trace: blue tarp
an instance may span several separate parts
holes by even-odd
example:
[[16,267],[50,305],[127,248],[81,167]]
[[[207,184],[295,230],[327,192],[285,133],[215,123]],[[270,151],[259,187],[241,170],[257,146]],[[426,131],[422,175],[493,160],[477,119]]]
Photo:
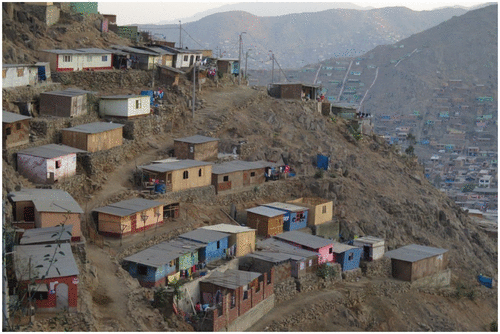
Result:
[[480,284],[481,284],[489,288],[492,288],[493,286],[493,279],[491,278],[486,277],[482,275],[478,275],[477,278]]
[[140,95],[143,95],[150,96],[150,105],[154,103],[154,94],[152,90],[148,90],[146,91],[141,91]]
[[317,156],[317,166],[319,169],[328,170],[329,164],[329,157],[319,154]]

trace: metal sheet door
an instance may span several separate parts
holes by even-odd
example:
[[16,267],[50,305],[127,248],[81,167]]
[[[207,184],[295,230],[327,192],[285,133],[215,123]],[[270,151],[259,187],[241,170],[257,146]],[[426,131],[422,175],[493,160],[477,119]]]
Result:
[[68,309],[69,304],[68,297],[68,287],[67,285],[63,283],[59,283],[56,288],[56,309],[60,310],[67,309]]

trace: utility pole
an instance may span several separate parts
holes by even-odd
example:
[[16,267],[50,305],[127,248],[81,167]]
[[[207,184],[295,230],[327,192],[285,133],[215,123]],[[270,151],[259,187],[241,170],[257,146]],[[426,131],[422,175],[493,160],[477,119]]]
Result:
[[238,74],[238,85],[241,85],[241,77],[242,73],[241,68],[241,64],[242,46],[243,42],[242,41],[242,34],[246,33],[247,32],[242,32],[239,36],[239,49],[238,68],[239,73]]
[[245,62],[245,69],[244,73],[248,84],[247,68],[248,55],[251,50],[252,49],[248,49],[246,53]]
[[272,54],[271,58],[272,62],[272,82],[271,82],[273,85],[274,81],[274,52],[273,54],[271,50],[268,52],[271,52]]
[[181,20],[179,20],[179,33],[180,33],[179,37],[180,35],[179,40],[179,45],[182,50],[182,29]]
[[192,116],[194,120],[195,110],[195,103],[196,85],[196,79],[195,75],[196,71],[196,62],[195,60],[193,67],[193,85],[192,102]]

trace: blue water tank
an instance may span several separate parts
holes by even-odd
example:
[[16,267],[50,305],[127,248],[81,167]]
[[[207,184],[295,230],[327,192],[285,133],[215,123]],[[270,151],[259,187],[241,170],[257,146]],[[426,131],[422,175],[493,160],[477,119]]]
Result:
[[164,184],[159,183],[155,185],[155,192],[158,193],[165,194],[166,192],[166,185]]

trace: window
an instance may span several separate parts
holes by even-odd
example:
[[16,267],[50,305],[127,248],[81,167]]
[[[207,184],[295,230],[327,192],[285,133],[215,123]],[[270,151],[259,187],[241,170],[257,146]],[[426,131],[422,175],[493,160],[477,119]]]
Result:
[[188,61],[189,60],[189,56],[185,55],[184,57],[184,61]]
[[253,177],[255,176],[255,172],[251,172],[250,176]]
[[217,241],[217,249],[220,249],[220,241]]
[[136,109],[140,109],[141,107],[141,101],[140,100],[136,100]]
[[326,206],[327,205],[323,206],[322,211],[323,214],[327,213],[326,212]]
[[142,265],[138,265],[137,267],[137,271],[139,275],[147,275],[147,271],[148,271],[146,266]]
[[235,295],[234,293],[230,293],[231,302],[230,306],[231,304],[230,308],[232,309],[235,308],[236,304],[236,300]]
[[57,169],[59,169],[61,166],[61,162],[59,159],[57,162],[56,160],[55,167]]
[[48,299],[48,292],[46,291],[36,291],[35,293],[34,291],[33,298],[35,300],[44,300]]
[[109,56],[102,56],[102,60],[103,62],[107,61],[108,57]]
[[196,56],[196,61],[199,61],[200,60],[200,56]]
[[188,177],[188,171],[184,171],[183,174],[183,179],[188,179],[189,175]]
[[348,259],[350,260],[348,261],[352,261],[354,257],[354,253],[352,251],[349,255]]
[[12,128],[8,127],[6,129],[6,135],[10,135],[11,133],[11,129]]
[[202,170],[200,167],[199,171],[198,175],[199,173],[199,177],[203,176],[202,175]]
[[329,253],[332,254],[333,252],[333,248],[331,248],[333,247],[329,248]]
[[224,176],[223,179],[224,183],[225,182],[229,181],[229,176]]
[[64,55],[63,58],[63,62],[71,62],[71,55]]
[[7,78],[6,77],[7,70],[5,69],[4,68],[2,72],[3,78]]
[[87,57],[87,62],[92,62],[92,57],[93,56],[89,55]]
[[194,151],[194,147],[193,146],[189,146],[190,153],[193,153]]
[[16,125],[16,129],[19,130],[21,129],[21,123],[17,123]]
[[17,71],[17,77],[23,77],[24,75],[24,69],[22,68],[18,68]]

